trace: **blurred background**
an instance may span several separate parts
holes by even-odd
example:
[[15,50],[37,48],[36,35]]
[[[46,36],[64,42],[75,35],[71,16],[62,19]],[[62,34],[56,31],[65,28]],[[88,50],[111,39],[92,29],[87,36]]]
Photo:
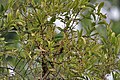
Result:
[[120,0],[89,0],[93,3],[95,3],[104,2],[105,4],[102,10],[102,14],[103,13],[107,15],[107,19],[106,19],[109,24],[111,21],[112,25],[111,26],[112,30],[117,34],[115,35],[120,34]]

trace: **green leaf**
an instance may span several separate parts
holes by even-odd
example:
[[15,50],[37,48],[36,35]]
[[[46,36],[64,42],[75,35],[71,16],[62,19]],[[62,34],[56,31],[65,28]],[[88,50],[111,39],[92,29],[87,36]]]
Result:
[[100,13],[101,18],[105,18],[106,19],[107,18],[106,14],[104,14]]
[[100,24],[108,25],[108,23],[104,20],[100,21],[97,23]]
[[83,29],[79,30],[81,31],[77,30],[77,32],[78,38],[82,36],[83,32]]
[[64,29],[60,28],[62,27],[58,27],[56,28],[62,32]]
[[104,5],[104,2],[101,2],[98,7],[98,12],[99,14],[101,9]]
[[57,42],[63,39],[64,35],[61,31],[60,33],[56,34],[54,38],[55,43],[57,40]]
[[19,55],[21,56],[19,57],[25,58],[28,56],[23,52],[21,51]]
[[102,48],[102,45],[98,44],[96,44],[96,45],[92,47],[91,51],[93,52],[97,51]]
[[0,8],[0,12],[1,14],[4,10],[4,7],[1,3]]
[[34,2],[35,4],[40,3],[40,0],[34,0]]
[[89,7],[95,10],[95,6],[91,4],[87,4],[87,7]]
[[78,37],[79,43],[79,44],[83,45],[81,44],[86,44],[86,42],[85,38],[81,37],[79,39]]

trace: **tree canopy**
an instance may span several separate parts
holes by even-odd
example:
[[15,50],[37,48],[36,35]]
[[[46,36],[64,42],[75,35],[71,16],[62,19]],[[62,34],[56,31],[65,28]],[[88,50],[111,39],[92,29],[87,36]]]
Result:
[[[105,80],[106,74],[110,74],[112,72],[115,80],[119,80],[120,71],[120,61],[119,57],[120,45],[120,35],[114,33],[111,29],[111,23],[107,23],[105,20],[107,16],[101,13],[101,10],[104,5],[104,2],[92,4],[89,0],[9,0],[4,4],[0,4],[0,79],[6,80],[10,79],[17,80],[45,80],[59,80],[57,79],[64,80],[64,79],[71,80],[77,79],[80,80]],[[55,24],[57,20],[63,23],[65,25],[61,26]]]

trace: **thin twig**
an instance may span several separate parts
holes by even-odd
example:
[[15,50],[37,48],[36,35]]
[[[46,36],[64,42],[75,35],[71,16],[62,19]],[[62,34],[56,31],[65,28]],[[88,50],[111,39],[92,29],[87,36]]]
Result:
[[15,70],[17,66],[20,62],[22,58],[20,58],[16,64],[14,68],[14,70]]
[[50,73],[50,71],[47,71],[45,75],[43,76],[42,80],[46,80],[47,77]]

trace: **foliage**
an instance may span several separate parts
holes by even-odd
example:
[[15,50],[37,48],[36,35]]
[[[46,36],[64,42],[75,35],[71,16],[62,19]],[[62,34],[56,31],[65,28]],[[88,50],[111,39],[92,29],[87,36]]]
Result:
[[[105,79],[105,75],[111,72],[115,72],[120,70],[120,61],[118,58],[120,46],[120,35],[116,35],[111,29],[109,24],[105,21],[106,15],[101,13],[101,9],[104,5],[104,2],[100,3],[92,4],[87,0],[9,0],[6,6],[1,4],[0,9],[0,78],[6,80],[10,79],[17,80],[15,79],[32,80],[38,80],[38,79],[42,80],[51,79],[55,80],[62,79],[68,79],[66,80],[75,79],[82,80],[86,79],[95,80],[99,80]],[[54,24],[57,19],[64,23],[64,28],[60,28],[62,27]],[[81,30],[75,30],[75,27],[79,27],[78,24],[81,24]],[[118,72],[114,75],[120,75],[120,73]],[[57,29],[61,32],[56,32]],[[120,77],[116,76],[116,79]]]

